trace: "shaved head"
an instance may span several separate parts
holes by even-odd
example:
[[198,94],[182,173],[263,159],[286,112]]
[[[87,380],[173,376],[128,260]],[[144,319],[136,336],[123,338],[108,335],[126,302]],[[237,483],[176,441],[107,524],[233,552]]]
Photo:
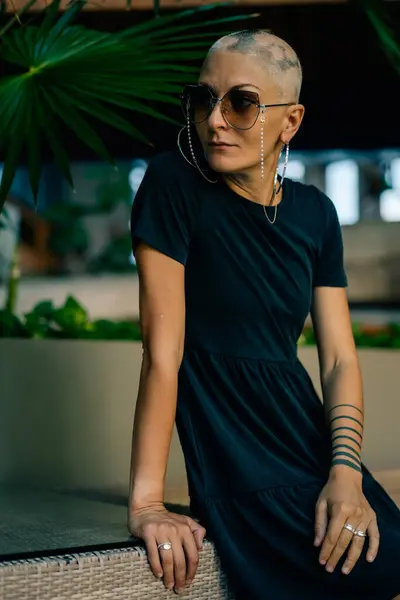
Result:
[[289,44],[269,31],[255,29],[257,30],[245,30],[232,33],[221,38],[211,46],[205,61],[215,52],[220,51],[235,52],[255,56],[275,82],[282,100],[298,102],[302,83],[302,69],[296,53]]

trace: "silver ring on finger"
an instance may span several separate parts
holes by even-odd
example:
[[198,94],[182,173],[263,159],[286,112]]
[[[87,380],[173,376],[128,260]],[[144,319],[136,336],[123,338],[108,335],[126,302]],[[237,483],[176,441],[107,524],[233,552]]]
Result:
[[365,532],[361,530],[357,530],[354,532],[354,536],[355,534],[356,536],[364,538],[368,536],[367,535],[366,532]]
[[172,544],[169,542],[162,542],[164,543],[160,543],[157,547],[157,549],[162,549],[167,551],[172,550]]
[[350,523],[346,523],[343,528],[349,531],[354,535],[356,535],[357,531]]

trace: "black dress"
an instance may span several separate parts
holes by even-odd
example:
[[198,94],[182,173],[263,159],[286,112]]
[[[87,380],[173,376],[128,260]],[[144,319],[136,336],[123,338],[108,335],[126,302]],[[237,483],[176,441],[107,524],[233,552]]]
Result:
[[[319,549],[313,547],[315,502],[329,474],[331,458],[331,438],[323,407],[307,373],[297,357],[297,342],[310,309],[314,286],[346,287],[341,232],[334,204],[314,187],[286,180],[276,222],[272,226],[265,216],[262,206],[233,193],[222,181],[213,185],[204,180],[176,151],[160,155],[152,161],[134,201],[131,223],[133,248],[141,240],[185,265],[186,311],[186,332],[184,358],[179,373],[177,426],[186,462],[192,510],[200,519],[215,544],[237,600],[392,600],[400,591],[400,511],[364,466],[364,493],[378,516],[382,544],[374,564],[365,560],[366,548],[350,576],[341,574],[340,564],[331,575],[318,562]],[[274,208],[267,208],[271,220]]]

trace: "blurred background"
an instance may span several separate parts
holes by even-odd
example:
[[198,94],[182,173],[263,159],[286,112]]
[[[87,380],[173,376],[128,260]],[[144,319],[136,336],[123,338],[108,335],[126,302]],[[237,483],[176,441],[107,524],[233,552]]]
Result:
[[[165,83],[162,67],[146,74],[152,94],[150,107],[156,106],[168,120],[156,118],[143,111],[146,95],[140,97],[142,110],[127,113],[114,107],[115,115],[126,118],[126,131],[107,117],[99,121],[86,109],[85,116],[116,161],[117,169],[101,158],[82,139],[82,129],[70,115],[67,102],[52,105],[60,118],[60,139],[70,160],[73,187],[54,161],[51,142],[17,161],[13,159],[15,132],[28,136],[37,121],[9,121],[6,138],[5,83],[17,70],[11,58],[32,72],[31,55],[23,62],[17,52],[4,56],[4,44],[0,50],[0,173],[7,184],[13,164],[16,173],[6,194],[0,233],[0,558],[39,552],[126,542],[125,520],[132,426],[142,355],[138,322],[138,282],[129,234],[129,214],[151,156],[174,147],[182,118],[178,99],[178,87]],[[217,5],[211,16],[195,10],[191,21],[210,19],[206,29],[211,44],[218,19],[233,18],[224,29],[267,28],[288,41],[297,51],[303,66],[304,82],[301,100],[306,106],[305,123],[292,145],[287,177],[315,185],[331,197],[337,208],[343,232],[350,307],[364,381],[367,424],[365,431],[364,461],[400,504],[400,406],[398,400],[400,357],[400,1],[240,0],[229,5]],[[195,0],[100,0],[84,3],[75,16],[76,25],[116,36],[131,26],[146,27],[187,8],[207,7],[207,3]],[[168,469],[166,501],[188,505],[184,462],[175,432]],[[318,360],[312,331],[308,324],[299,343],[299,356],[319,388]],[[153,35],[132,57],[163,65],[163,50]],[[6,26],[25,1],[0,2],[0,27]],[[75,74],[60,63],[55,86],[69,86]],[[32,191],[32,166],[41,165],[40,185],[36,200]],[[192,78],[205,52],[185,57]],[[13,29],[37,23],[38,13],[27,13]],[[131,135],[130,125],[145,132],[152,145]],[[135,93],[136,81],[125,75],[123,83]],[[42,10],[51,3],[38,0],[33,8]],[[30,110],[38,105],[36,96],[28,96]],[[63,2],[61,6],[73,11],[77,2]],[[176,103],[161,100],[168,94],[175,94]],[[375,19],[384,13],[384,25]],[[123,66],[114,64],[119,76]],[[53,127],[46,128],[49,141]],[[110,85],[109,97],[116,97]]]
[[[249,26],[269,28],[294,46],[303,64],[304,83],[301,101],[306,105],[306,116],[301,131],[293,142],[288,177],[316,185],[334,200],[343,227],[346,266],[349,278],[349,299],[354,309],[368,308],[370,314],[379,308],[397,315],[400,305],[400,126],[396,110],[400,103],[400,75],[388,57],[360,2],[319,2],[242,0],[229,7],[217,10],[215,15],[256,11],[261,14]],[[96,125],[106,146],[117,159],[118,171],[101,161],[69,131],[65,131],[64,141],[71,159],[71,169],[75,188],[74,192],[55,166],[42,155],[43,169],[36,209],[33,204],[26,167],[18,168],[6,205],[12,225],[0,235],[0,306],[6,301],[8,277],[16,245],[21,278],[15,308],[18,313],[28,311],[44,297],[59,303],[70,292],[83,303],[94,318],[135,319],[138,311],[136,278],[128,231],[130,208],[151,156],[175,145],[178,128],[174,125],[141,114],[138,118],[154,144],[152,148],[107,125]],[[83,11],[76,20],[88,27],[114,32],[152,18],[153,3],[143,0],[127,11],[124,2],[89,3],[90,10]],[[166,103],[161,111],[177,120],[182,120],[179,107]],[[185,6],[185,2],[168,0],[163,12]],[[391,19],[399,16],[400,2],[390,2]],[[250,22],[238,20],[230,28],[248,27]],[[191,0],[190,5],[201,4]]]

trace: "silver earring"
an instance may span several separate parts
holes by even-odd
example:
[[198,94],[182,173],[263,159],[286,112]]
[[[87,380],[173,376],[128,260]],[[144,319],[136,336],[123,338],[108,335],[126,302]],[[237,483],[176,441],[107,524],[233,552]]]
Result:
[[[187,118],[187,122],[186,126],[182,127],[178,134],[177,143],[179,150],[181,154],[188,164],[197,169],[203,177],[205,179],[210,183],[217,183],[219,179],[215,180],[212,180],[207,177],[198,164],[197,160],[194,153],[191,135],[190,124],[190,120],[188,115]],[[185,129],[187,130],[189,147],[191,155],[193,162],[188,159],[182,149],[180,141],[181,135]]]
[[[284,179],[285,179],[286,172],[289,160],[289,153],[290,149],[289,148],[289,144],[286,144],[285,149],[285,159],[281,177],[278,190],[277,189],[276,193],[279,193],[282,187]],[[276,185],[278,176],[278,168],[276,173],[275,180],[275,187],[276,189]]]
[[186,161],[188,164],[195,168],[196,168],[196,165],[195,165],[188,159],[183,150],[181,146],[180,140],[182,132],[186,129],[187,126],[183,126],[180,130],[178,134],[177,140],[177,144],[180,152],[182,156]]
[[[261,181],[264,182],[264,128],[265,118],[264,109],[262,109],[260,121],[261,121],[261,164],[260,162],[261,170]],[[272,226],[275,223],[277,215],[277,205],[275,205],[274,210],[274,215],[271,220],[268,214],[265,206],[263,203],[263,208],[264,214],[266,218]],[[276,195],[276,184],[278,175],[278,171],[276,171],[272,193],[270,201],[270,205],[272,203]]]

